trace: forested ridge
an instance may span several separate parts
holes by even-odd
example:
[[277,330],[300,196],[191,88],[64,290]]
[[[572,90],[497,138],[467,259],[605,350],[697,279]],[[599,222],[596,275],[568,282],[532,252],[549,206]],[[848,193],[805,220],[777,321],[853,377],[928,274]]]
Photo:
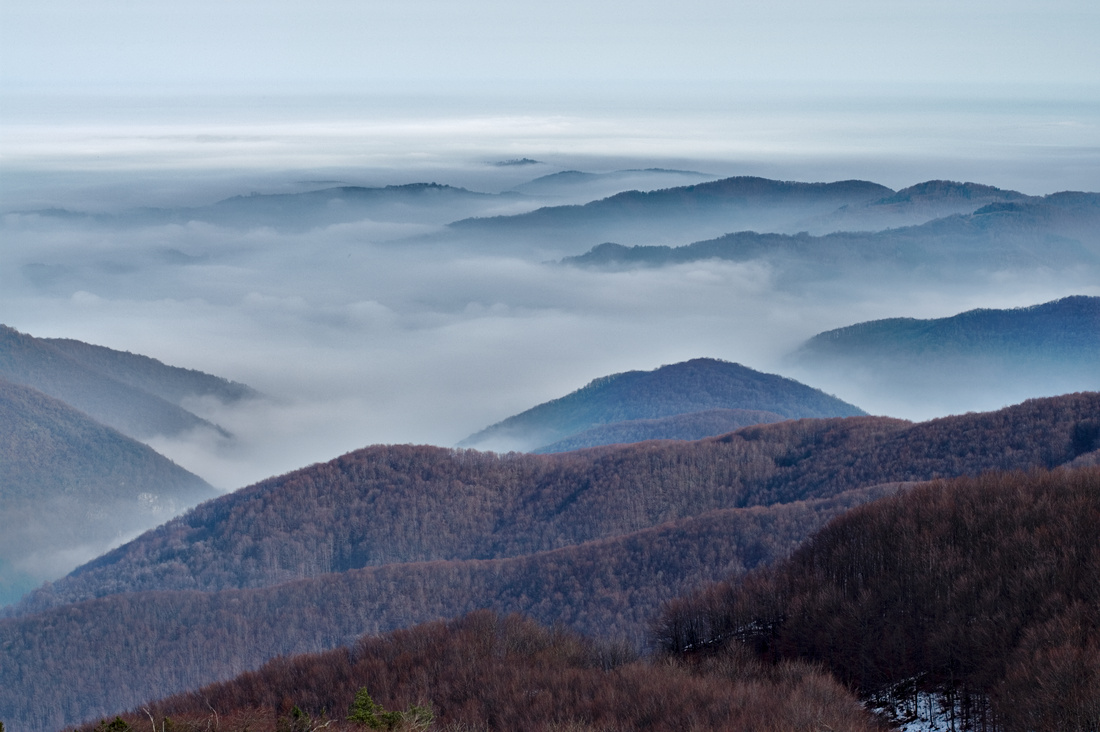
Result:
[[596,448],[558,455],[497,454],[419,446],[375,446],[251,486],[207,503],[84,566],[25,601],[15,612],[29,612],[62,603],[121,591],[255,587],[323,573],[400,562],[516,556],[622,534],[719,508],[765,505],[826,497],[854,488],[890,482],[909,482],[995,470],[1055,467],[1100,447],[1100,393],[1085,393],[1027,402],[995,412],[964,415],[915,424],[887,418],[801,420],[749,427],[722,437],[692,442],[653,442]]
[[[720,510],[624,536],[508,559],[418,562],[365,568],[247,590],[128,592],[63,606],[25,617],[0,621],[0,680],[0,713],[32,730],[50,730],[98,714],[108,714],[156,696],[191,688],[254,668],[274,656],[318,651],[349,643],[362,634],[382,632],[486,608],[502,612],[519,612],[548,626],[558,625],[639,648],[645,644],[650,623],[661,603],[698,586],[786,556],[808,533],[853,506],[894,491],[895,485],[853,491],[835,498],[770,507]],[[69,692],[62,698],[34,695],[34,689],[62,684]]]
[[[180,731],[207,730],[212,725],[231,732],[249,730],[361,730],[367,727],[404,730],[511,730],[594,732],[598,730],[744,730],[748,732],[796,732],[813,728],[868,732],[882,729],[841,684],[812,666],[794,663],[778,669],[732,657],[694,662],[647,662],[613,645],[600,644],[561,629],[550,631],[517,616],[502,617],[483,611],[453,621],[432,623],[378,637],[366,637],[345,649],[276,660],[233,680],[149,704],[117,719],[116,726],[164,725]],[[88,723],[82,732],[103,728]]]
[[932,483],[852,510],[815,535],[788,560],[735,582],[721,583],[676,602],[664,611],[659,637],[669,653],[690,655],[741,643],[766,660],[797,659],[819,661],[869,699],[892,700],[900,715],[915,707],[918,693],[937,693],[954,705],[959,728],[1009,732],[1095,730],[1100,724],[1100,468],[1048,472],[996,473]]
[[[875,417],[793,421],[752,427],[697,442],[655,442],[595,448],[561,455],[502,455],[416,446],[377,446],[276,478],[213,501],[117,550],[31,597],[20,609],[25,616],[0,621],[0,718],[19,719],[30,730],[49,729],[253,668],[274,655],[334,648],[360,635],[488,607],[599,634],[637,640],[661,603],[697,586],[777,560],[843,508],[895,491],[900,483],[995,470],[1046,468],[1093,461],[1100,446],[1100,394],[1086,393],[1029,402],[992,413],[964,415],[917,424]],[[27,690],[61,683],[70,691],[63,700],[37,697]]]

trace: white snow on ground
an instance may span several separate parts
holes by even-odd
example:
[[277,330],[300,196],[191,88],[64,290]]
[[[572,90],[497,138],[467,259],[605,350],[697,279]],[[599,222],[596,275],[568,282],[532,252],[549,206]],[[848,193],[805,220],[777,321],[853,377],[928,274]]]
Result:
[[[890,721],[899,732],[964,732],[962,708],[958,702],[950,703],[944,695],[939,693],[918,692],[915,696],[911,693],[895,693],[883,698],[872,699],[866,704],[871,711]],[[906,684],[900,684],[895,690],[903,689]]]

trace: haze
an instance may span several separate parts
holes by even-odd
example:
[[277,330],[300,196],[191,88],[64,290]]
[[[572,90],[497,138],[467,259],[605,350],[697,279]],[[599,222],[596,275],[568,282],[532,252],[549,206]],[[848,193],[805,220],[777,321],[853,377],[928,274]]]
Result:
[[[245,230],[202,222],[96,226],[29,213],[52,208],[118,214],[140,207],[191,208],[239,195],[434,181],[488,193],[506,191],[545,174],[574,169],[596,173],[651,168],[808,181],[863,179],[899,188],[930,179],[970,180],[1032,194],[1100,189],[1100,95],[1098,89],[1100,10],[1084,2],[924,4],[917,8],[859,2],[768,5],[649,2],[528,6],[484,1],[473,3],[179,3],[172,6],[73,2],[7,3],[0,7],[2,248],[0,252],[0,322],[37,336],[73,338],[135,352],[248,383],[271,397],[244,410],[195,405],[238,435],[234,444],[160,440],[152,446],[225,490],[372,443],[453,443],[494,421],[577,388],[600,375],[710,355],[782,374],[784,355],[816,332],[875,317],[944,317],[971,308],[1029,305],[1072,294],[1100,294],[1096,280],[1059,273],[999,273],[960,284],[784,290],[764,267],[711,262],[607,274],[545,263],[584,249],[426,244],[444,221],[336,223],[302,232],[262,226]],[[937,415],[927,405],[863,401],[859,393],[836,394],[870,411],[916,419]],[[485,213],[511,213],[570,200],[537,195],[497,199]],[[952,411],[1002,407],[1009,395],[981,395]],[[494,165],[528,157],[538,164]]]

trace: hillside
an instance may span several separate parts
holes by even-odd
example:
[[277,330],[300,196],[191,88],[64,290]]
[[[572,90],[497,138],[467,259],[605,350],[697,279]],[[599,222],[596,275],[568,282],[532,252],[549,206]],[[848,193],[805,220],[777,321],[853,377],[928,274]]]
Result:
[[[322,651],[353,642],[360,634],[383,632],[487,608],[503,613],[519,612],[545,625],[573,629],[631,648],[644,644],[649,623],[662,603],[698,586],[785,556],[811,531],[853,506],[892,491],[888,486],[790,506],[723,510],[611,539],[508,559],[422,562],[371,567],[249,590],[134,592],[63,606],[35,615],[0,622],[0,715],[30,732],[55,729],[92,716],[110,715],[155,697],[235,676],[276,656]],[[35,689],[66,687],[65,698],[37,695]]]
[[259,398],[261,394],[246,385],[196,370],[170,366],[150,357],[116,350],[71,339],[45,338],[39,340],[52,346],[86,368],[105,374],[122,383],[149,393],[183,408],[191,400],[212,398],[224,404],[231,404],[245,400]]
[[763,506],[828,497],[866,486],[1010,469],[1063,466],[1100,447],[1100,392],[1031,401],[995,412],[945,418],[917,424],[884,418],[801,420],[745,428],[725,436],[693,442],[649,442],[552,455],[501,455],[419,446],[375,446],[250,486],[206,503],[82,567],[15,608],[22,613],[120,591],[257,587],[330,572],[397,563],[518,556],[626,534],[718,509]]
[[822,333],[805,342],[790,358],[792,370],[847,393],[854,390],[873,401],[887,399],[926,403],[934,408],[954,404],[956,409],[980,407],[982,398],[1008,400],[1100,388],[1100,297],[1077,296],[1028,307],[1001,310],[979,309],[939,319],[897,318],[866,322]]
[[[741,417],[748,417],[748,411],[771,412],[787,419],[810,417],[851,416],[865,414],[860,409],[798,382],[775,375],[758,372],[740,365],[713,359],[695,359],[690,361],[664,366],[650,372],[632,371],[603,377],[568,395],[532,408],[502,421],[464,439],[459,446],[499,450],[529,450],[542,448],[596,427],[606,427],[627,421],[659,419],[716,409],[743,409]],[[613,441],[632,427],[618,426],[619,433],[606,432],[606,439]],[[641,439],[657,438],[661,434],[641,431]],[[772,416],[760,415],[763,421],[773,421]]]
[[830,524],[779,566],[735,584],[725,583],[673,604],[664,615],[660,633],[667,650],[678,655],[741,642],[767,660],[794,658],[821,662],[864,696],[892,706],[902,718],[915,709],[922,694],[954,701],[956,722],[961,729],[1068,731],[1095,729],[1100,722],[1100,468],[1069,471],[1000,474],[929,484],[855,510]]
[[[554,455],[498,455],[407,446],[377,446],[261,483],[206,504],[86,566],[20,605],[21,616],[0,621],[0,717],[23,720],[29,730],[55,727],[238,673],[274,655],[331,649],[360,635],[489,607],[600,634],[604,638],[639,639],[662,602],[696,585],[774,561],[847,506],[887,494],[903,483],[979,472],[1080,464],[1100,455],[1100,393],[1032,401],[993,413],[966,415],[917,424],[871,417],[791,421],[745,428],[729,435],[692,442],[651,442]],[[31,688],[67,688],[66,701],[37,697]]]
[[1075,296],[1033,306],[1010,309],[976,309],[946,318],[932,319],[898,318],[866,322],[821,333],[806,342],[796,356],[805,360],[886,360],[900,365],[904,360],[919,359],[926,363],[940,359],[980,357],[1026,365],[1035,362],[1059,363],[1096,366],[1100,361],[1100,297]]
[[[25,334],[0,324],[0,377],[45,393],[70,405],[99,421],[135,439],[147,439],[158,435],[172,436],[198,429],[209,430],[224,438],[230,437],[224,429],[199,417],[158,393],[180,394],[182,402],[189,396],[236,394],[247,388],[194,372],[171,368],[152,360],[71,341],[54,342]],[[144,387],[154,384],[152,392]]]
[[57,579],[84,558],[97,555],[123,539],[174,516],[186,508],[218,494],[211,486],[143,445],[95,421],[71,407],[40,392],[0,378],[0,513],[4,518],[4,529],[0,534],[0,605],[12,602],[44,580]]
[[[255,673],[148,705],[154,726],[168,718],[175,727],[202,728],[211,723],[214,709],[219,730],[265,730],[321,724],[332,730],[362,729],[363,724],[384,727],[389,718],[405,729],[484,729],[544,731],[626,729],[671,730],[744,730],[748,732],[796,732],[810,707],[818,725],[855,732],[872,732],[880,727],[836,681],[808,666],[794,664],[779,678],[760,665],[696,664],[649,663],[574,634],[542,628],[528,620],[479,612],[448,623],[433,623],[379,637],[366,637],[351,646],[322,654],[275,660]],[[135,729],[150,720],[142,711],[124,717]],[[353,709],[363,716],[358,724],[344,719]]]

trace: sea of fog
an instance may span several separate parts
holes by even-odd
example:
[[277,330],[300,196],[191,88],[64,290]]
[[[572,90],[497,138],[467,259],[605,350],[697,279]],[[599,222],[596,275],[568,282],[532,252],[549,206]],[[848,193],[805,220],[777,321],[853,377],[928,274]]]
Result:
[[[195,222],[138,226],[88,225],[80,220],[33,213],[47,209],[116,214],[142,207],[178,208],[206,205],[237,194],[300,192],[338,185],[378,186],[429,181],[497,194],[549,173],[664,168],[715,176],[750,175],[797,181],[871,180],[896,189],[931,179],[968,180],[1039,195],[1065,189],[1100,191],[1100,99],[1051,93],[1021,100],[981,89],[942,95],[931,93],[779,96],[757,92],[680,98],[584,99],[551,108],[532,93],[523,100],[285,97],[114,98],[27,96],[6,99],[0,138],[0,322],[35,336],[72,338],[133,352],[247,383],[270,397],[246,406],[190,405],[236,434],[235,441],[154,439],[153,447],[226,491],[372,443],[454,444],[474,431],[607,374],[709,356],[783,374],[785,354],[819,331],[885,316],[943,317],[973,308],[1026,306],[1073,294],[1100,295],[1100,283],[1048,275],[994,275],[966,284],[784,289],[762,265],[706,262],[611,273],[557,266],[548,261],[578,250],[424,247],[407,243],[439,229],[438,223],[358,221],[294,232],[265,227],[242,230]],[[1003,406],[1011,395],[975,394],[972,402],[946,406],[865,397],[856,388],[809,382],[873,412],[914,419]],[[500,214],[563,200],[533,196],[501,202]]]

